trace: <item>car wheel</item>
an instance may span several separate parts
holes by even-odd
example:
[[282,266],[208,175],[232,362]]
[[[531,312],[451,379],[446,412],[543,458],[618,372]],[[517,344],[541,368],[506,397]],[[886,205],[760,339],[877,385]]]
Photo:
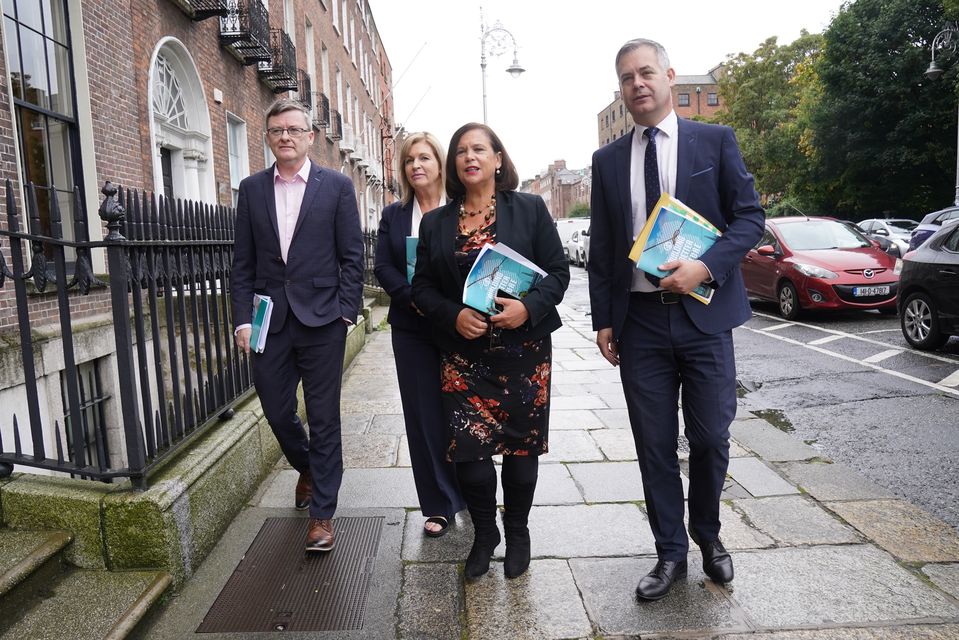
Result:
[[778,298],[778,309],[779,313],[784,319],[791,320],[795,320],[799,315],[801,310],[798,299],[798,294],[794,285],[790,281],[786,281],[779,287]]
[[909,344],[920,350],[931,350],[940,347],[948,340],[948,336],[942,333],[939,328],[937,310],[935,304],[927,294],[920,292],[909,295],[903,307],[900,322],[903,335]]

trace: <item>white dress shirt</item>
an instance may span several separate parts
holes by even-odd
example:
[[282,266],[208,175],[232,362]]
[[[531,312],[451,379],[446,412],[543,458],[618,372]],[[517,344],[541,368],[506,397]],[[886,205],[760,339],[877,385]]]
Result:
[[[421,210],[419,203],[414,193],[413,200],[413,205],[410,237],[418,237],[418,230],[424,213]],[[445,194],[441,194],[437,208],[444,206],[447,202]]]

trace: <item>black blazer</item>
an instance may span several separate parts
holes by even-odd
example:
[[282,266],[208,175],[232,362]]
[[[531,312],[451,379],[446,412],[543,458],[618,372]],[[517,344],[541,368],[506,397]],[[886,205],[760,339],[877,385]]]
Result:
[[353,321],[357,318],[362,300],[364,247],[354,189],[351,181],[341,174],[312,164],[300,211],[285,264],[281,257],[275,200],[273,166],[246,178],[240,183],[235,228],[234,259],[230,277],[234,325],[250,324],[254,292],[272,297],[274,307],[269,334],[282,330],[290,308],[303,325],[314,327],[323,326],[341,317]]
[[[740,261],[762,236],[765,217],[753,185],[753,177],[746,169],[733,131],[730,127],[707,124],[679,118],[678,125],[677,172],[675,197],[705,217],[723,232],[723,236],[700,258],[713,276],[716,289],[710,304],[705,305],[689,296],[682,296],[682,304],[693,323],[703,333],[716,334],[740,325],[752,316],[740,269]],[[625,322],[635,264],[628,259],[634,233],[630,188],[632,133],[618,139],[594,152],[592,165],[590,251],[588,267],[593,330],[611,328],[617,340]]]
[[[496,242],[504,244],[535,263],[548,274],[522,300],[529,313],[529,320],[517,329],[501,331],[502,342],[511,344],[544,337],[562,325],[556,306],[562,301],[570,279],[568,264],[557,230],[543,200],[538,196],[516,192],[497,192]],[[458,225],[459,201],[454,201],[424,217],[420,228],[416,267],[412,285],[412,294],[415,304],[438,329],[435,336],[440,347],[448,351],[457,350],[469,342],[455,330],[456,318],[465,305],[461,302],[464,282],[455,260],[454,248]]]
[[390,204],[383,210],[378,231],[374,272],[379,283],[391,298],[387,319],[394,328],[413,330],[428,328],[430,322],[411,309],[412,297],[412,288],[407,278],[406,255],[406,238],[411,234],[412,226],[413,200],[408,204],[397,202]]

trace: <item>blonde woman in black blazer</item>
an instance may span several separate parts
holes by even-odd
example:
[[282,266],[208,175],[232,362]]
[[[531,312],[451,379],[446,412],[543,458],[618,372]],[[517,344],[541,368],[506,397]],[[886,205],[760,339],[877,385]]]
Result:
[[[446,190],[451,202],[422,221],[413,286],[413,303],[433,323],[435,339],[441,350],[443,402],[450,432],[449,458],[456,463],[457,477],[474,525],[474,543],[465,564],[465,576],[472,579],[486,573],[500,536],[496,523],[496,477],[492,455],[503,455],[504,525],[506,540],[505,574],[509,579],[524,574],[530,562],[530,542],[527,524],[538,474],[538,456],[548,451],[548,423],[551,370],[551,333],[562,324],[555,306],[560,303],[570,280],[568,265],[556,228],[541,197],[515,192],[519,177],[501,141],[487,125],[471,123],[459,128],[450,142],[446,165]],[[484,243],[502,243],[540,266],[547,274],[522,300],[495,298],[503,311],[488,317],[462,304],[464,279]]]

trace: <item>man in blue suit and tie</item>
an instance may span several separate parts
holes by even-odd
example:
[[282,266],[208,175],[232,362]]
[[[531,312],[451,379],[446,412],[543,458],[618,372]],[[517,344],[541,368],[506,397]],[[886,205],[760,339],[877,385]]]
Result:
[[[300,473],[294,498],[297,510],[310,509],[306,551],[330,551],[334,545],[332,521],[343,473],[340,413],[340,389],[347,327],[357,319],[362,296],[363,270],[363,243],[353,183],[341,173],[319,167],[307,158],[314,136],[308,111],[300,102],[278,99],[266,113],[266,139],[276,159],[275,165],[240,182],[235,233],[234,258],[230,279],[236,344],[249,354],[254,293],[270,296],[274,305],[264,352],[253,354],[254,384],[266,417],[289,463]],[[302,379],[309,435],[298,418],[296,391]]]
[[[621,374],[642,477],[648,517],[656,543],[658,563],[637,585],[637,598],[656,601],[666,595],[674,581],[685,576],[689,543],[684,524],[684,498],[678,461],[678,406],[681,391],[685,433],[689,441],[689,535],[701,548],[705,573],[720,584],[733,580],[733,562],[720,540],[719,502],[728,465],[729,426],[736,414],[736,381],[732,329],[746,321],[751,314],[739,267],[743,255],[761,238],[765,216],[731,128],[679,119],[673,110],[671,89],[675,76],[663,46],[649,39],[627,41],[615,58],[622,98],[636,125],[633,132],[596,151],[592,161],[591,243],[588,267],[593,326],[601,353]],[[676,260],[660,267],[672,274],[655,283],[629,262],[628,253],[658,197],[665,191],[710,220],[724,235],[697,260]],[[703,282],[715,290],[708,306],[686,294]]]

